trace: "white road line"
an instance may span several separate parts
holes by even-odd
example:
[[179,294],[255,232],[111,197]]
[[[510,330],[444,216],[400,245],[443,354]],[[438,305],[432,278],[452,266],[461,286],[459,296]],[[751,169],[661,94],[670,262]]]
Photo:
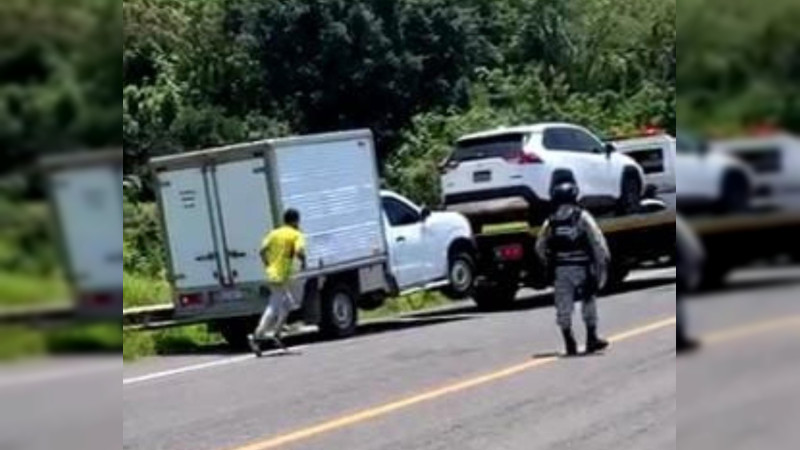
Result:
[[[249,354],[247,355],[233,357],[201,364],[193,365],[169,370],[140,376],[123,379],[122,384],[126,386],[148,382],[208,369],[236,364],[254,359],[256,359],[254,355]],[[280,355],[284,351],[280,350],[272,350],[274,351],[264,352],[264,358]],[[289,351],[299,351],[305,348],[305,346],[291,347]]]

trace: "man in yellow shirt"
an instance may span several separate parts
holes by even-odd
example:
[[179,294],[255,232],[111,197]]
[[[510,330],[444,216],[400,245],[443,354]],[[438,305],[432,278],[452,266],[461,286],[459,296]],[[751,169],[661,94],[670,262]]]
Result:
[[249,336],[249,342],[252,350],[257,356],[261,356],[261,342],[265,340],[272,341],[278,348],[285,348],[280,338],[281,331],[290,312],[301,306],[295,300],[291,290],[292,278],[295,266],[295,260],[300,261],[302,269],[306,268],[305,243],[305,238],[300,229],[300,216],[297,210],[289,209],[284,213],[284,225],[272,231],[264,238],[260,251],[261,257],[266,269],[266,276],[270,291],[270,297],[268,305],[254,333]]

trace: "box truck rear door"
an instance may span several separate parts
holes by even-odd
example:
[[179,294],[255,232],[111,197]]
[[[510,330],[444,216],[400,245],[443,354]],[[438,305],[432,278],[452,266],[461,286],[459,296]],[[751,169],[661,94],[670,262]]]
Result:
[[52,175],[53,196],[59,217],[69,264],[75,286],[81,292],[90,292],[100,290],[119,290],[122,284],[122,229],[123,221],[121,184],[122,180],[121,173],[112,166],[95,166],[64,170]]
[[216,167],[214,177],[219,208],[226,252],[225,262],[229,279],[236,283],[259,283],[264,281],[265,277],[259,251],[261,242],[266,232],[272,229],[274,225],[271,209],[264,157],[221,164]]
[[206,183],[207,172],[200,168],[190,168],[179,170],[158,173],[160,192],[172,269],[175,280],[175,287],[179,290],[214,287],[220,284],[218,276],[221,272],[218,246],[215,241],[216,223],[209,201],[210,186]]

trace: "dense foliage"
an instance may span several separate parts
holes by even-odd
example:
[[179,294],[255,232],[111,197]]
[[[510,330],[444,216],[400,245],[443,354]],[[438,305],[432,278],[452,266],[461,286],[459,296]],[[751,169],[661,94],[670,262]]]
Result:
[[123,137],[128,171],[137,171],[148,156],[291,132],[306,133],[368,126],[376,133],[381,160],[387,162],[389,183],[424,201],[435,202],[435,167],[456,134],[489,125],[561,119],[582,122],[608,134],[652,122],[672,129],[675,118],[675,2],[666,0],[124,0],[123,11],[125,25],[123,63]]

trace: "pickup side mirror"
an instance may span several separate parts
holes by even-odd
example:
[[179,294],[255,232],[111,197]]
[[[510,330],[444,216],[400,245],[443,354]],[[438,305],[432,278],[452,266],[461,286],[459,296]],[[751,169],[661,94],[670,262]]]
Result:
[[617,149],[616,146],[612,143],[606,143],[604,147],[604,153],[609,157],[614,153],[618,150]]
[[427,221],[430,217],[432,213],[430,209],[426,206],[424,206],[421,211],[420,214],[421,220],[423,223]]

